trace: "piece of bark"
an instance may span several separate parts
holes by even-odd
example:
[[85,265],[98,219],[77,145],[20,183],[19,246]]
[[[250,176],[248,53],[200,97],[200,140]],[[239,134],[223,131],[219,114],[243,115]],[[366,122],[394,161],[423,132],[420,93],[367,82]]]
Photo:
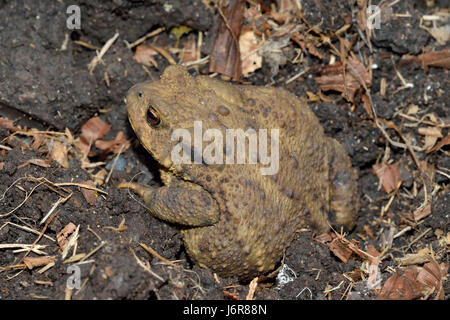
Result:
[[236,81],[240,80],[242,71],[241,68],[241,64],[239,42],[243,19],[245,6],[245,0],[221,0],[218,8],[220,17],[218,21],[218,25],[217,34],[214,43],[213,49],[210,56],[209,72],[214,73],[218,73],[229,77]]

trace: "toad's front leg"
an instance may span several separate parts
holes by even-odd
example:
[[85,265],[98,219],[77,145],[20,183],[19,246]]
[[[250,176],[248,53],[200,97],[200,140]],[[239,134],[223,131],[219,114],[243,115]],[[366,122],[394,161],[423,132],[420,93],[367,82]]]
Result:
[[218,222],[219,218],[219,209],[217,203],[208,192],[200,186],[190,182],[174,177],[165,185],[161,187],[152,187],[138,183],[124,182],[119,184],[116,188],[125,188],[130,189],[143,198],[148,210],[156,217],[169,222],[179,224],[184,226],[197,227],[212,225]]

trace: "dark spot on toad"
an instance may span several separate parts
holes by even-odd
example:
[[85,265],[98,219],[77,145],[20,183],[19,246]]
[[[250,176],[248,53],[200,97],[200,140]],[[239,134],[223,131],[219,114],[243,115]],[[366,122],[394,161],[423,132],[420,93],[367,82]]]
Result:
[[228,116],[230,114],[230,110],[226,107],[222,105],[221,105],[217,108],[217,112],[223,116]]

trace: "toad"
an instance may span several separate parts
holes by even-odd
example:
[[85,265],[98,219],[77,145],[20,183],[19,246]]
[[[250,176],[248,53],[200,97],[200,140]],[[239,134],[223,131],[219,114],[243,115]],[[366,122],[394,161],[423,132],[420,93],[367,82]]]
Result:
[[335,139],[326,136],[317,118],[303,101],[285,89],[233,84],[205,76],[191,76],[183,66],[168,66],[159,80],[136,84],[127,92],[126,101],[129,120],[141,143],[159,165],[162,186],[154,187],[132,182],[123,182],[117,187],[131,189],[143,198],[149,212],[162,220],[179,225],[187,252],[194,262],[224,277],[237,275],[242,281],[274,270],[299,228],[311,226],[318,232],[326,232],[331,225],[353,228],[359,209],[359,199],[357,189],[357,175],[344,149]]

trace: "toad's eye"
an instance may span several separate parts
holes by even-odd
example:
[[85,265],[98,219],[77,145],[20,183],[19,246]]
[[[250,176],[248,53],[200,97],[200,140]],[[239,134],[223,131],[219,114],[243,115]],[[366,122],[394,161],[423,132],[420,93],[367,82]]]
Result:
[[160,117],[157,111],[151,106],[149,106],[147,112],[147,120],[150,125],[154,127],[158,127],[160,125],[161,121]]

